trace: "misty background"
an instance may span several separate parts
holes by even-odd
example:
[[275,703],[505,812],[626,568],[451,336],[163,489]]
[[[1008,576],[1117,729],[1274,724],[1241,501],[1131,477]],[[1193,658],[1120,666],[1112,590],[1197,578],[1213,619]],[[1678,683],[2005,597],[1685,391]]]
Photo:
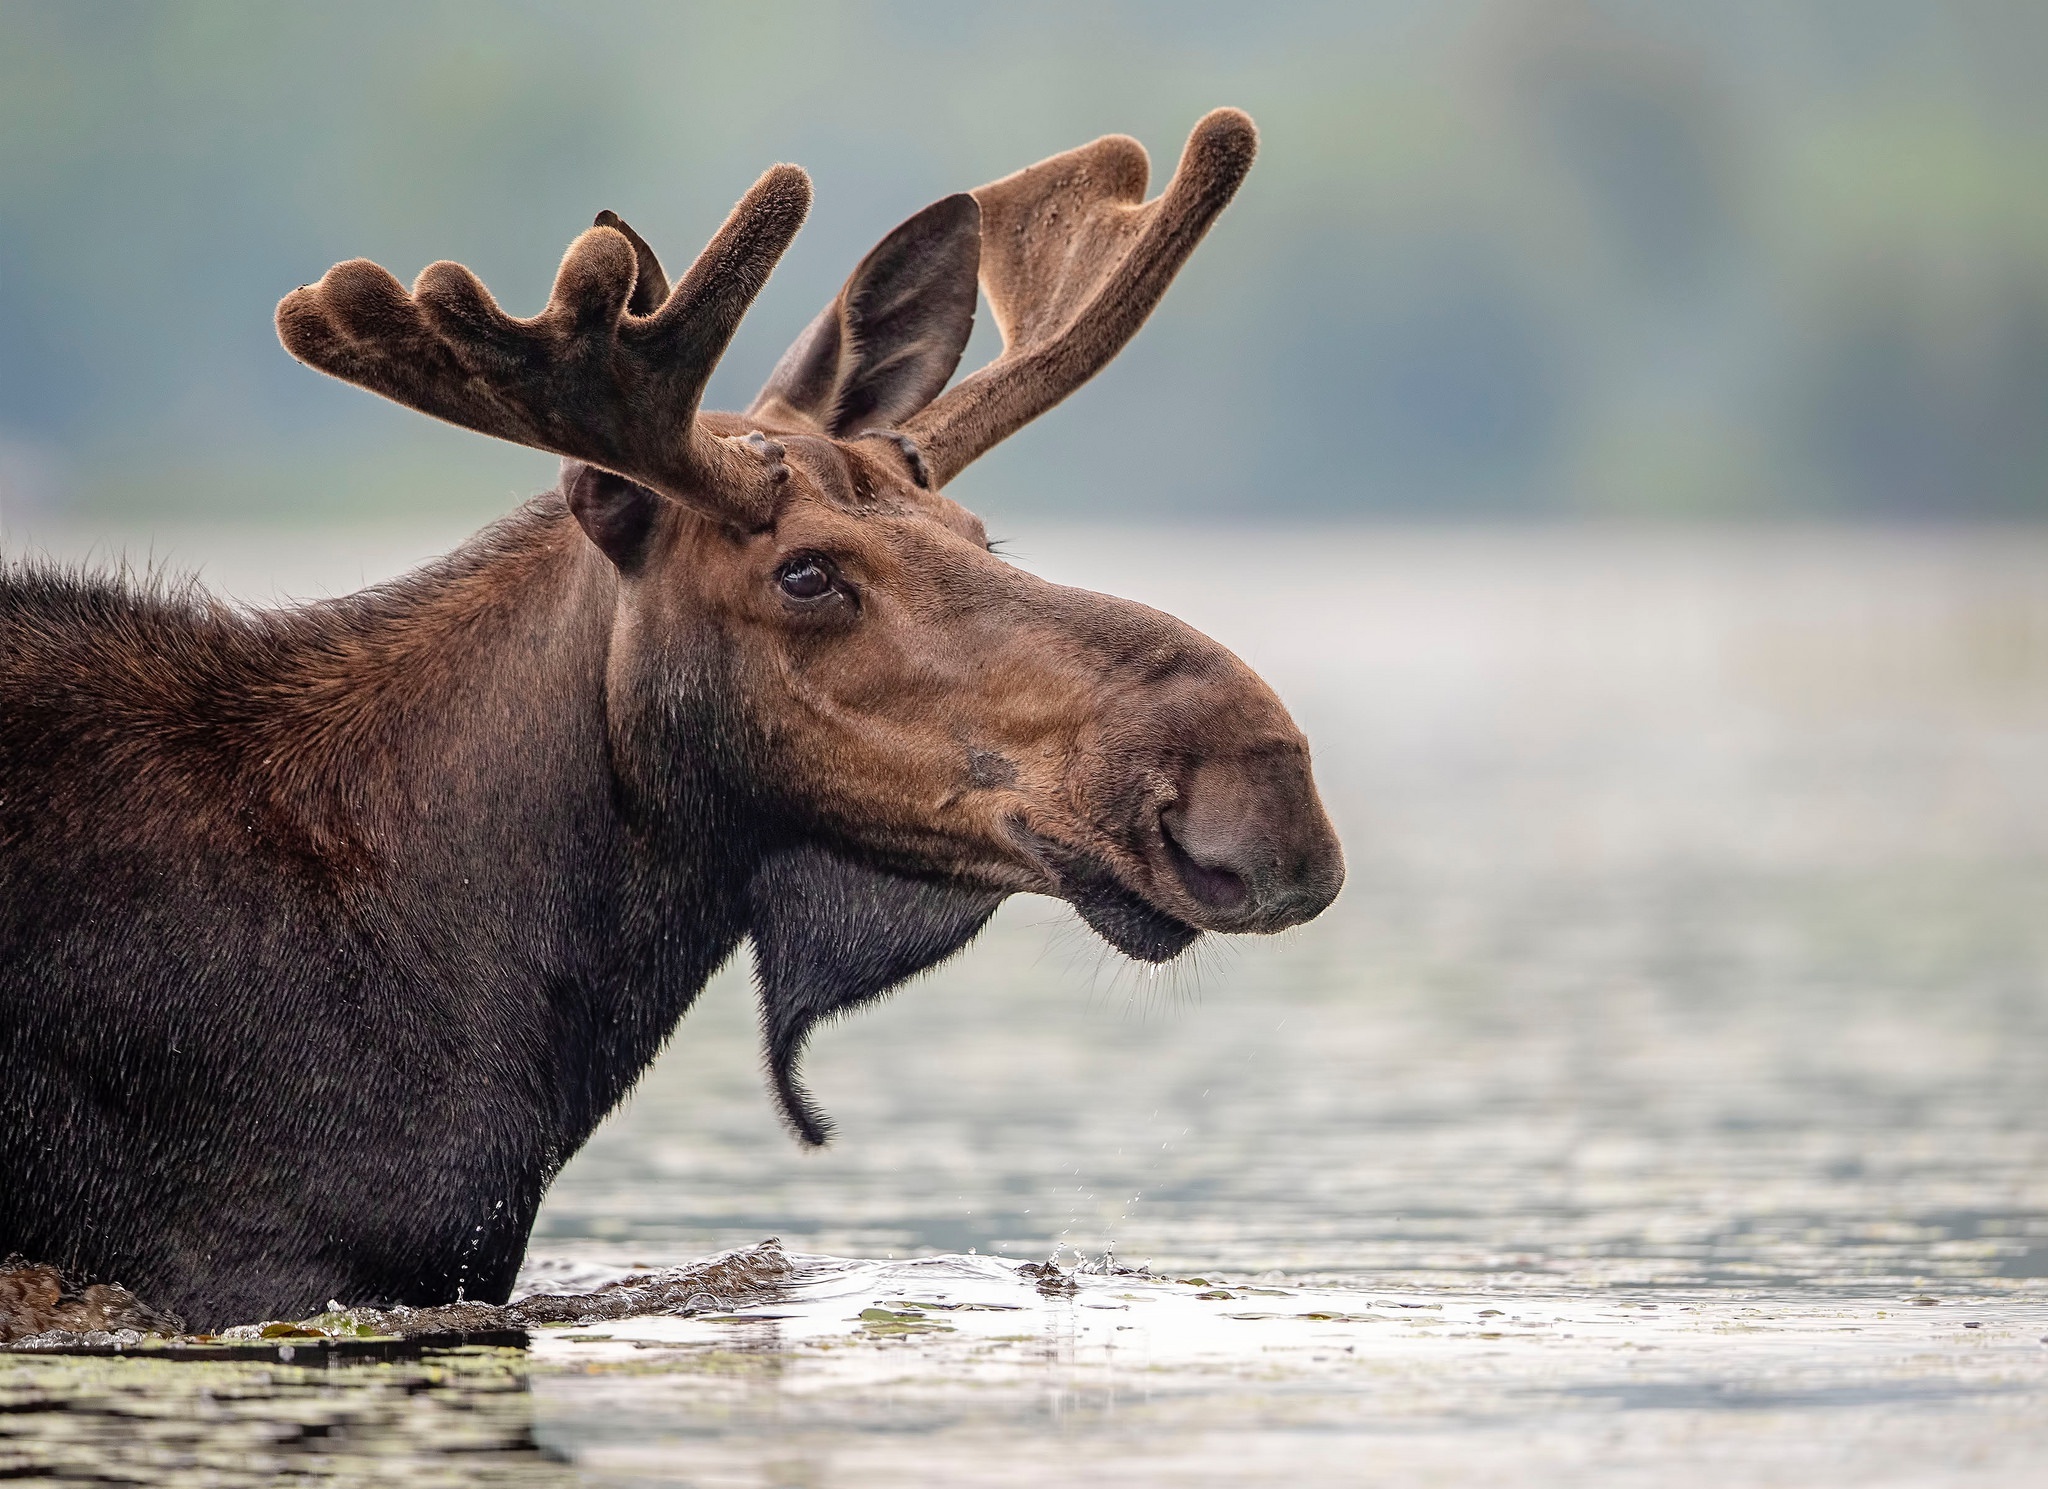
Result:
[[[534,1367],[530,1394],[492,1398],[580,1473],[770,1485],[1351,1483],[1564,1485],[2023,1484],[2048,1454],[2048,269],[2048,5],[2041,0],[1145,0],[691,4],[0,0],[0,554],[186,572],[238,599],[327,595],[404,572],[554,480],[554,460],[446,427],[296,365],[273,338],[275,301],[344,258],[370,256],[407,281],[436,258],[467,262],[515,314],[540,308],[562,251],[601,208],[620,211],[679,273],[763,167],[795,160],[815,176],[813,216],[741,329],[708,402],[740,408],[870,244],[920,206],[1112,131],[1142,139],[1162,185],[1194,120],[1225,103],[1257,118],[1261,160],[1139,338],[1100,377],[955,481],[1021,568],[1166,609],[1230,647],[1274,686],[1310,740],[1349,876],[1330,912],[1282,937],[1211,938],[1163,973],[1118,961],[1060,905],[1018,895],[963,955],[817,1037],[805,1070],[840,1139],[799,1152],[763,1090],[746,956],[716,975],[670,1046],[555,1182],[534,1233],[535,1266],[657,1265],[776,1235],[811,1255],[1116,1258],[1259,1290],[1188,1289],[1187,1313],[1075,1312],[1019,1290],[1011,1365],[959,1354],[969,1329],[810,1350],[765,1321],[689,1360],[636,1352],[628,1370]],[[105,1482],[160,1471],[178,1433],[345,1455],[391,1391],[380,1364],[369,1406],[341,1367],[321,1373],[320,1404],[190,1403],[152,1374],[133,1409],[90,1376],[106,1435],[24,1409],[1,1434]],[[1375,1302],[1343,1349],[1286,1345],[1275,1280],[1321,1278]],[[409,1396],[400,1420],[475,1464],[477,1437]]]
[[[773,362],[875,238],[923,204],[1110,131],[1140,137],[1162,185],[1195,118],[1224,102],[1249,109],[1263,130],[1260,164],[1143,335],[1092,387],[972,469],[955,493],[995,518],[1169,512],[1195,518],[1606,514],[2048,516],[2048,8],[2016,0],[1390,0],[1264,5],[1117,0],[993,7],[932,3],[113,4],[0,2],[0,521],[479,519],[552,481],[552,460],[438,426],[295,365],[274,342],[274,301],[343,258],[371,256],[406,280],[437,257],[466,261],[515,314],[539,308],[561,251],[601,207],[619,210],[680,270],[761,168],[793,159],[815,175],[816,208],[720,370],[710,406],[743,407]],[[966,366],[995,350],[984,325]]]

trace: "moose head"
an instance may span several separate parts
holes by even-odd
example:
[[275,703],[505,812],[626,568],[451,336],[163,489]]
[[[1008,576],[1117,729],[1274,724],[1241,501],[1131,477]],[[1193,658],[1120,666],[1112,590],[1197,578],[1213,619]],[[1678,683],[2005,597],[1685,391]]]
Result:
[[[309,365],[451,423],[564,457],[562,493],[615,594],[604,698],[621,796],[653,819],[674,808],[667,762],[715,710],[725,774],[759,846],[746,888],[771,1081],[797,1136],[821,1144],[830,1130],[795,1076],[809,1030],[957,951],[1013,891],[1060,896],[1120,952],[1154,963],[1176,957],[1203,932],[1275,932],[1317,916],[1342,884],[1341,852],[1313,785],[1307,744],[1272,690],[1223,646],[1147,606],[1047,583],[992,554],[981,522],[943,490],[972,461],[1093,376],[1135,333],[1251,166],[1257,136],[1245,114],[1220,109],[1198,123],[1166,192],[1147,202],[1148,158],[1135,140],[1110,136],[919,212],[884,238],[789,350],[745,414],[699,411],[712,370],[807,212],[809,178],[790,165],[763,174],[682,279],[671,284],[649,245],[609,211],[569,248],[543,312],[515,320],[463,266],[437,262],[407,290],[372,262],[344,262],[277,308],[284,346]],[[1001,355],[949,389],[972,326],[979,286],[1002,332]]]

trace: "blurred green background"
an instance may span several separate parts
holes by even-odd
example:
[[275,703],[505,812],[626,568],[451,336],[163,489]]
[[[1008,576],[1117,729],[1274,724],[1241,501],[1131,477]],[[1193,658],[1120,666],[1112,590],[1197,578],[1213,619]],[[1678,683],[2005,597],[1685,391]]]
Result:
[[550,461],[437,426],[299,368],[274,344],[271,305],[338,259],[366,254],[407,278],[436,257],[465,260],[520,314],[539,307],[560,251],[600,207],[619,209],[680,268],[762,167],[794,159],[817,180],[815,212],[721,369],[712,404],[738,407],[868,244],[919,205],[1110,130],[1139,135],[1165,176],[1193,119],[1221,102],[1249,108],[1264,132],[1260,166],[1144,335],[1094,386],[975,468],[956,492],[994,515],[1132,510],[1216,517],[1602,514],[2048,516],[2048,6],[2032,0],[1362,0],[1268,4],[1116,0],[1018,5],[943,3],[97,3],[0,0],[0,518],[149,514],[249,520],[495,511],[553,479]]

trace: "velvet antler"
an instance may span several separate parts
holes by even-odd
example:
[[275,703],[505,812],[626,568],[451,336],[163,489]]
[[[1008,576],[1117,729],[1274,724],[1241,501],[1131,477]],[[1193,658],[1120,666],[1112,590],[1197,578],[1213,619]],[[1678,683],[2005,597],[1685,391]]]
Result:
[[722,439],[702,428],[695,416],[704,387],[747,309],[805,218],[812,193],[804,171],[784,164],[763,174],[673,291],[646,243],[609,212],[565,254],[547,308],[529,320],[507,316],[472,272],[450,261],[433,264],[419,275],[411,295],[384,269],[364,259],[344,263],[279,302],[279,337],[293,356],[322,371],[459,426],[597,465],[668,496],[748,526],[766,523],[783,469],[772,444]]
[[1256,152],[1256,131],[1248,115],[1226,107],[1204,116],[1190,135],[1175,176],[1159,198],[1143,202],[1150,166],[1141,144],[1125,136],[1107,136],[974,191],[981,212],[980,282],[1005,341],[1001,355],[907,420],[901,427],[919,446],[935,484],[943,484],[983,453],[1067,396],[1105,365],[1135,334],[1247,173]]

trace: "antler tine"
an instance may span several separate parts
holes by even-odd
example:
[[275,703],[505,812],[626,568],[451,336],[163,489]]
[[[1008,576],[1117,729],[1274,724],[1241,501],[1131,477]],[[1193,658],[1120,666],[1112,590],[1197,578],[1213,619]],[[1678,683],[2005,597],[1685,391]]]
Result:
[[506,316],[476,275],[457,263],[439,262],[423,270],[410,294],[382,268],[363,259],[335,266],[318,284],[292,292],[277,307],[278,333],[288,352],[313,367],[456,425],[600,466],[671,497],[752,527],[765,523],[784,469],[772,459],[707,433],[694,417],[704,388],[745,312],[804,220],[810,201],[810,180],[799,167],[774,166],[750,189],[680,283],[656,301],[661,268],[639,237],[609,212],[573,243],[561,263],[547,307],[529,320]]
[[632,294],[627,307],[632,314],[642,316],[651,314],[665,304],[670,292],[670,284],[654,251],[616,212],[605,210],[596,215],[593,226],[612,228],[625,237],[634,250],[636,261],[636,276]]
[[925,407],[902,427],[919,446],[936,484],[944,484],[984,452],[1057,403],[1101,369],[1134,336],[1251,167],[1256,152],[1257,132],[1248,115],[1229,107],[1208,113],[1192,130],[1175,175],[1159,198],[1143,203],[1149,167],[1143,147],[1126,136],[1109,136],[974,191],[982,210],[981,283],[1005,339],[1000,356]]

